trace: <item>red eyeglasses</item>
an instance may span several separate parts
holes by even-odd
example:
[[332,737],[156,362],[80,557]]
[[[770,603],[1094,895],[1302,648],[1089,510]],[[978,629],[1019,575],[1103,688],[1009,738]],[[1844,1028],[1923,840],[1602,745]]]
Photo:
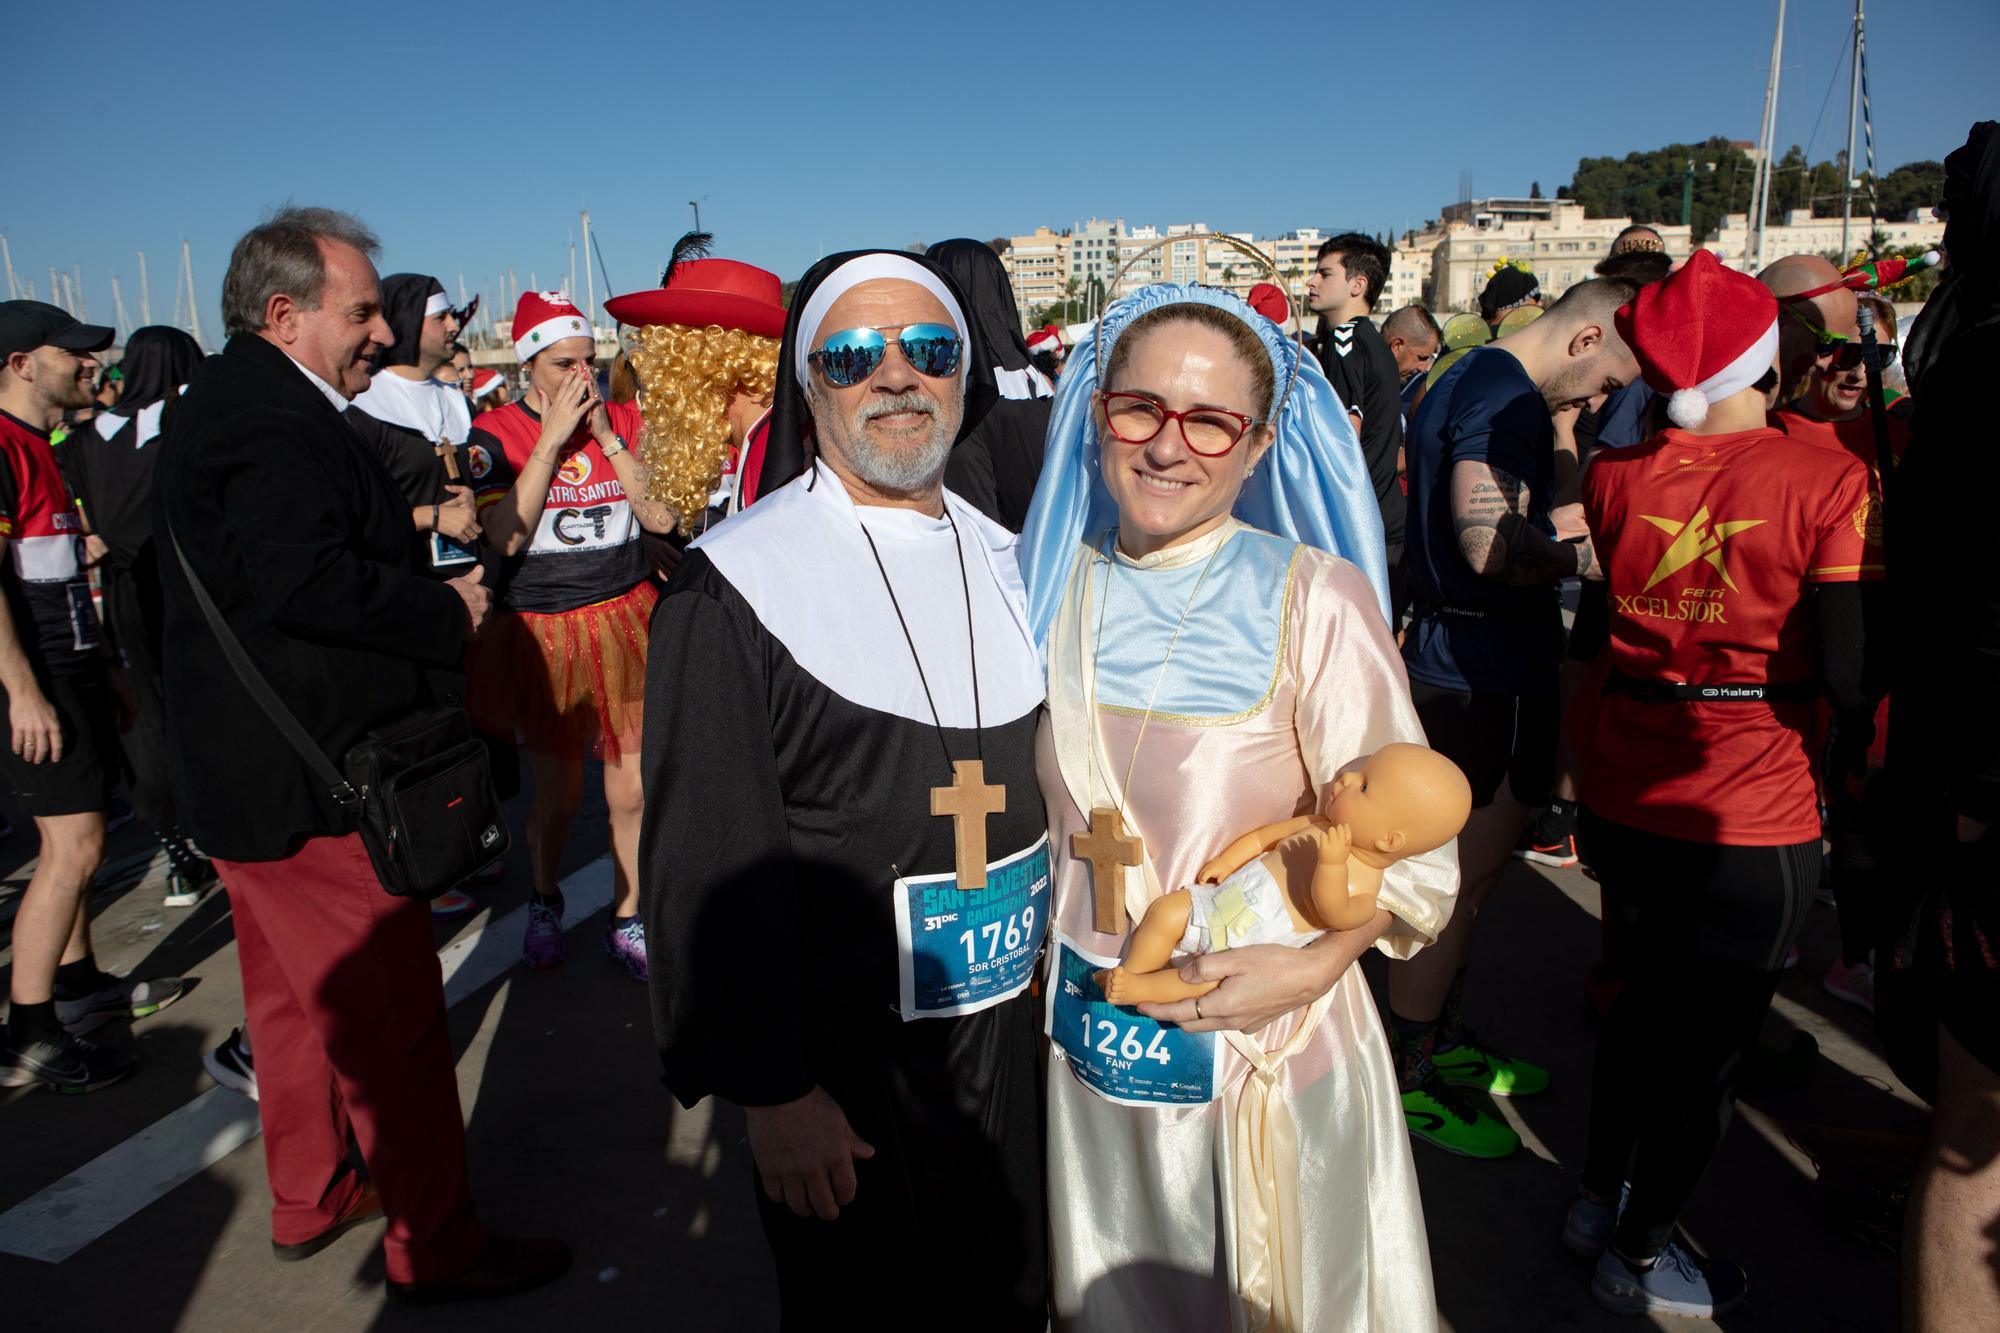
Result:
[[1157,437],[1170,420],[1176,422],[1188,450],[1207,458],[1227,455],[1259,421],[1243,414],[1216,408],[1198,408],[1174,412],[1148,397],[1127,392],[1102,392],[1097,395],[1112,436],[1127,444],[1147,444]]

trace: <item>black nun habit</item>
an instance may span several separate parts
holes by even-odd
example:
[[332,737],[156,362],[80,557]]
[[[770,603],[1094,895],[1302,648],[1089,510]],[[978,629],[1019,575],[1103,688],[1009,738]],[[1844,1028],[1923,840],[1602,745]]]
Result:
[[1033,366],[1020,325],[1015,295],[1003,263],[988,244],[964,238],[937,243],[926,254],[952,277],[967,300],[966,312],[988,355],[971,366],[971,375],[991,382],[995,401],[983,420],[961,440],[947,467],[945,483],[1011,531],[1021,530],[1040,474],[1044,444],[1053,402],[1053,385]]
[[[1046,1325],[1046,1252],[1039,1092],[1040,1004],[1031,987],[1049,907],[1048,836],[1033,755],[1043,687],[1010,534],[947,489],[943,514],[853,502],[838,475],[809,458],[810,427],[797,353],[819,287],[890,275],[957,296],[923,257],[882,250],[834,256],[813,267],[791,305],[761,496],[692,544],[656,612],[650,640],[643,774],[648,805],[639,863],[651,961],[650,994],[665,1083],[685,1106],[714,1095],[747,1108],[778,1107],[824,1093],[874,1155],[854,1162],[857,1194],[833,1222],[798,1216],[759,1189],[757,1201],[778,1274],[784,1328],[820,1326],[835,1299],[859,1326],[1042,1330]],[[958,763],[978,759],[1005,808],[979,816],[986,888],[961,888],[957,856],[962,817],[932,814],[933,792],[950,786]],[[936,1240],[950,1235],[950,1259],[939,1260]]]

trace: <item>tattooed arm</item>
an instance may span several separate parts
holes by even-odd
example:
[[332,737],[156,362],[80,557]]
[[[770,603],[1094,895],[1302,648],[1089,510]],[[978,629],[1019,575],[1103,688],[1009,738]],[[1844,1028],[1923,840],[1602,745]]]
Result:
[[1484,577],[1512,585],[1544,585],[1572,575],[1593,576],[1596,562],[1591,540],[1587,535],[1577,542],[1558,541],[1535,527],[1528,517],[1529,494],[1525,482],[1484,462],[1461,460],[1453,465],[1451,476],[1451,508],[1459,549],[1472,571]]

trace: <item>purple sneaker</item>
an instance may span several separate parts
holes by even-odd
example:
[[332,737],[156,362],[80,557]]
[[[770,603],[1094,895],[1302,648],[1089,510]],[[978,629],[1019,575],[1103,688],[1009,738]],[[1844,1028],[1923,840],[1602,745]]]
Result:
[[643,982],[648,979],[648,968],[644,922],[637,915],[621,920],[614,918],[614,924],[607,928],[604,940],[605,953],[623,963],[634,979]]
[[563,905],[560,897],[545,897],[532,893],[528,905],[528,916],[523,949],[524,960],[530,969],[543,970],[555,968],[564,961],[566,951],[562,920]]

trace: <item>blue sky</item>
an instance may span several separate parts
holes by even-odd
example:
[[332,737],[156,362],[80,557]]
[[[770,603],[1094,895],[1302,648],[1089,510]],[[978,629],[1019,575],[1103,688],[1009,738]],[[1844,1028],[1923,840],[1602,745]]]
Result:
[[[501,270],[561,283],[579,209],[588,207],[617,290],[651,286],[695,199],[722,252],[794,277],[824,251],[1014,233],[1103,215],[1270,233],[1301,225],[1400,230],[1435,215],[1470,168],[1476,195],[1556,190],[1583,157],[1719,135],[1756,137],[1776,0],[1690,0],[1642,7],[1567,0],[1428,4],[998,4],[826,3],[321,5],[110,1],[87,8],[9,6],[4,29],[15,70],[32,58],[47,96],[9,135],[0,212],[16,271],[46,297],[48,267],[83,266],[90,315],[109,323],[113,272],[137,321],[136,249],[148,252],[154,320],[168,319],[181,237],[190,239],[205,333],[214,342],[221,275],[235,235],[287,198],[357,211],[385,239],[384,272],[411,268],[491,291]],[[1880,168],[1945,154],[1977,118],[2000,116],[2000,5],[1991,0],[1905,0],[1872,19],[1869,47]],[[1844,144],[1846,0],[1792,0],[1777,140],[1826,158]],[[1324,8],[1322,27],[1293,17]]]

